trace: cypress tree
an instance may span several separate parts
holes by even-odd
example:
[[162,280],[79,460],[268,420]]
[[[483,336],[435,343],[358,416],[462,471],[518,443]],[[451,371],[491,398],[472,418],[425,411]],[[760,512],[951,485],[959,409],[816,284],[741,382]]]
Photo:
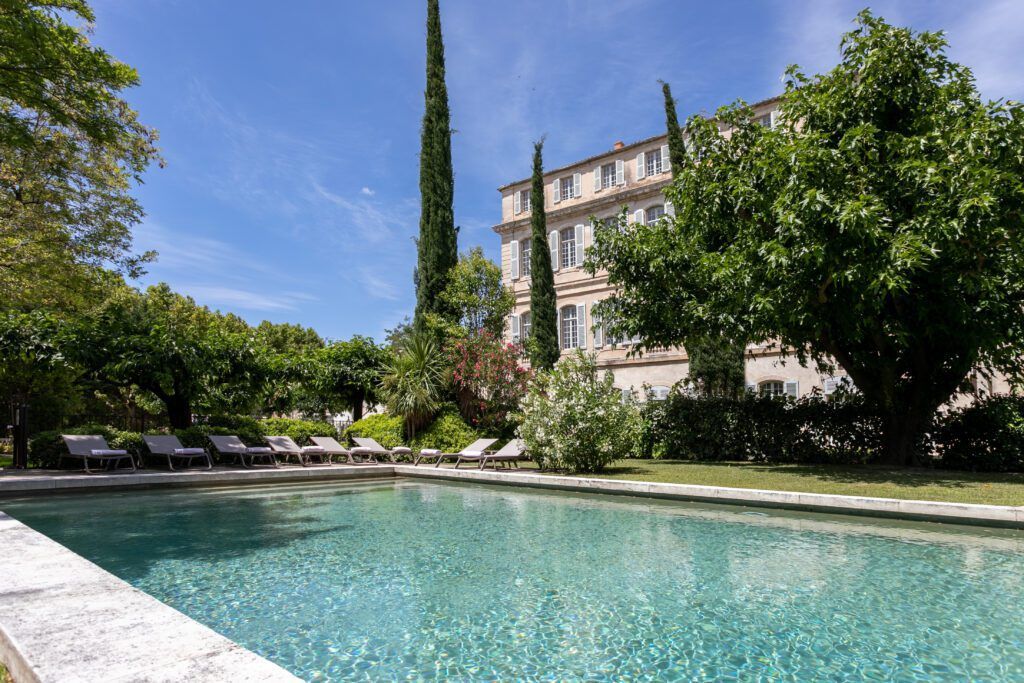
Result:
[[421,209],[417,266],[414,277],[417,299],[414,321],[415,328],[421,328],[428,314],[448,315],[439,297],[447,282],[450,271],[458,261],[457,231],[454,224],[453,196],[454,186],[451,147],[451,124],[447,90],[445,80],[445,59],[438,0],[428,0],[425,107],[421,135],[420,174]]
[[[699,393],[705,396],[738,397],[745,388],[745,363],[744,359],[746,344],[721,337],[687,340],[686,346],[689,359],[689,378]],[[674,175],[690,164],[669,83],[661,82],[665,103],[665,111],[670,162]]]
[[532,367],[539,370],[552,369],[560,356],[560,350],[553,271],[548,243],[544,197],[542,150],[544,142],[543,138],[534,144],[533,171],[531,193],[531,311],[532,327],[528,350]]

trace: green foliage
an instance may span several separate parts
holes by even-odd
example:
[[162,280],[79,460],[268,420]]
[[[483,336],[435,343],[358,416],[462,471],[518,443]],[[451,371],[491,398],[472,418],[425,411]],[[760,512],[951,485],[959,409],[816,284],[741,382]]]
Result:
[[306,392],[311,398],[306,401],[320,411],[337,412],[351,410],[354,422],[362,418],[364,404],[376,402],[381,375],[391,356],[387,350],[379,346],[370,338],[356,335],[348,341],[334,342],[315,352],[308,360],[303,374]]
[[740,397],[701,397],[672,392],[667,400],[645,410],[647,449],[659,457],[708,461],[747,461],[771,463],[863,464],[876,461],[882,448],[881,416],[856,396],[827,401],[814,396],[797,400],[746,393]]
[[432,337],[420,331],[408,338],[401,349],[395,353],[385,369],[381,384],[381,394],[390,413],[403,417],[406,432],[410,438],[414,438],[417,430],[428,423],[438,411],[449,386],[450,378],[444,355]]
[[557,322],[557,314],[554,278],[548,241],[544,195],[543,162],[542,155],[544,139],[534,143],[533,170],[531,192],[531,241],[534,246],[531,251],[530,309],[532,324],[531,335],[526,345],[531,365],[535,370],[550,370],[560,358],[561,350]]
[[682,169],[688,164],[687,152],[677,114],[675,101],[672,95],[670,85],[666,82],[662,82],[662,88],[665,106],[667,137],[669,152],[670,167]]
[[451,322],[437,320],[434,325],[446,329],[446,337],[457,338],[486,332],[496,336],[501,336],[514,306],[515,300],[511,290],[503,284],[501,268],[485,257],[481,247],[476,247],[461,256],[455,267],[451,270],[448,281],[441,295],[444,310],[449,312]]
[[686,347],[689,358],[689,380],[697,393],[704,396],[733,397],[740,397],[745,390],[745,356],[746,344],[734,342],[720,336],[711,338],[691,339]]
[[940,466],[949,469],[996,472],[1024,472],[1024,396],[1001,396],[986,399],[969,406],[954,410],[942,418],[934,436]]
[[254,407],[255,398],[266,379],[264,363],[247,325],[235,316],[220,314],[196,305],[192,299],[174,293],[165,285],[151,287],[144,293],[125,288],[111,296],[94,319],[77,347],[77,352],[96,380],[120,386],[135,385],[153,394],[165,405],[171,426],[177,428],[189,427],[193,412],[217,413],[246,411]]
[[310,436],[329,436],[333,437],[337,435],[337,430],[329,423],[322,421],[315,421],[285,418],[267,418],[259,421],[258,426],[261,435],[272,436],[288,436],[301,445],[308,441]]
[[[885,462],[906,464],[935,412],[978,364],[1020,374],[1024,360],[1024,243],[1020,217],[1024,211],[1024,106],[1012,101],[981,102],[969,70],[946,59],[942,35],[894,27],[864,11],[855,30],[843,38],[840,64],[827,74],[808,78],[792,67],[776,128],[761,127],[745,105],[722,108],[715,121],[692,117],[686,126],[690,144],[700,162],[673,169],[675,183],[666,191],[677,217],[648,226],[623,225],[597,233],[588,268],[605,268],[616,290],[608,307],[629,333],[643,332],[643,347],[683,345],[687,339],[720,336],[779,344],[788,353],[842,366],[868,401],[885,414]],[[719,125],[732,129],[729,138],[720,134]]]
[[428,448],[439,449],[444,452],[451,453],[457,452],[466,447],[481,435],[463,420],[457,407],[452,404],[441,409],[434,420],[418,434],[416,438],[410,445],[416,449]]
[[416,328],[422,330],[427,314],[434,314],[448,320],[454,312],[447,309],[442,298],[451,271],[458,261],[457,232],[454,223],[454,178],[451,153],[451,124],[447,89],[445,81],[445,59],[438,0],[428,0],[425,111],[422,125],[420,163],[421,214],[419,236],[417,243],[418,257],[415,278],[417,301],[414,319]]
[[25,309],[39,304],[57,308],[80,307],[84,298],[94,297],[109,280],[103,268],[111,267],[134,276],[152,254],[131,255],[131,226],[142,218],[142,209],[127,191],[156,156],[156,133],[139,123],[136,114],[121,97],[121,91],[138,84],[137,72],[90,43],[86,30],[71,26],[67,20],[93,21],[92,9],[82,0],[55,1],[5,2],[0,7],[0,303],[0,307],[15,306]]
[[381,413],[369,415],[349,426],[343,433],[344,439],[349,440],[355,437],[372,438],[386,448],[392,448],[406,444],[403,436],[404,428],[404,419],[400,416]]
[[517,432],[525,442],[531,457],[543,468],[565,469],[574,472],[598,472],[616,459],[628,457],[636,451],[640,434],[640,420],[638,408],[632,399],[624,401],[621,390],[614,388],[614,378],[611,372],[599,373],[595,358],[578,351],[557,364],[553,370],[538,374],[522,404],[523,420]]
[[98,435],[103,437],[112,449],[124,449],[136,455],[141,454],[144,446],[141,434],[134,432],[118,430],[105,425],[89,424],[56,431],[43,431],[36,434],[29,440],[29,467],[48,468],[55,468],[62,453],[66,454],[67,450],[61,438],[61,434],[78,435]]

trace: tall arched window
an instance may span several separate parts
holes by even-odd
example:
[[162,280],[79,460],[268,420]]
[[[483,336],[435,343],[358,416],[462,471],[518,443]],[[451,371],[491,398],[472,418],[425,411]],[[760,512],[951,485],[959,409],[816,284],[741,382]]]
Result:
[[783,381],[769,380],[758,383],[758,394],[762,396],[775,397],[779,397],[785,395],[785,387]]
[[520,315],[520,338],[521,342],[525,342],[530,336],[532,325],[532,314],[528,311]]
[[646,225],[652,225],[665,216],[665,209],[663,205],[656,205],[647,208],[645,212]]

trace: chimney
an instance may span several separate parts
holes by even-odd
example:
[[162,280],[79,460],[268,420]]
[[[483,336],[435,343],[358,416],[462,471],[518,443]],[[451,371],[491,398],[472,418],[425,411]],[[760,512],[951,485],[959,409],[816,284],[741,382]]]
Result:
[[623,142],[620,140],[615,142],[613,146],[613,150],[621,150],[625,146]]

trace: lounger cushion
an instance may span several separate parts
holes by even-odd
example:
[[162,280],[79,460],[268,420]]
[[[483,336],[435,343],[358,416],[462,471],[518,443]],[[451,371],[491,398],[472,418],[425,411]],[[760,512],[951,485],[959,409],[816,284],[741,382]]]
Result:
[[178,455],[205,455],[205,450],[201,448],[176,448],[173,450],[173,454]]
[[475,450],[465,450],[460,453],[460,455],[471,457],[478,457],[483,455],[483,451]]
[[355,447],[350,450],[350,452],[355,455],[366,455],[376,453],[375,449],[364,447]]
[[305,446],[301,448],[303,453],[325,453],[325,448],[318,446]]
[[422,449],[420,452],[421,455],[426,455],[430,456],[439,455],[443,452],[437,449]]
[[272,449],[268,447],[247,447],[245,452],[252,454],[263,454],[272,453]]
[[412,449],[407,447],[403,447],[399,446],[392,449],[393,453],[411,453]]
[[94,456],[128,456],[128,451],[124,450],[112,449],[91,449],[90,454]]

